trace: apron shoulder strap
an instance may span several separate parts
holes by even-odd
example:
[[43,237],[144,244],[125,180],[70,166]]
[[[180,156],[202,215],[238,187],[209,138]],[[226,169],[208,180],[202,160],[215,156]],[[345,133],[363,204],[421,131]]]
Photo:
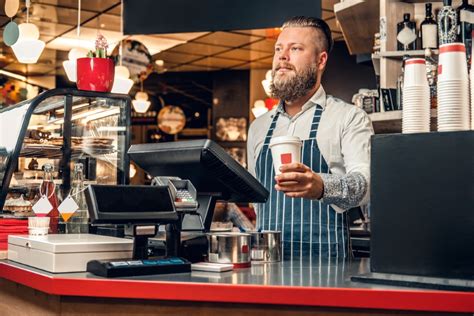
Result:
[[318,104],[316,104],[316,107],[313,118],[310,132],[309,137],[309,139],[315,139],[317,134],[317,129],[318,131],[319,124],[323,110],[323,108]]

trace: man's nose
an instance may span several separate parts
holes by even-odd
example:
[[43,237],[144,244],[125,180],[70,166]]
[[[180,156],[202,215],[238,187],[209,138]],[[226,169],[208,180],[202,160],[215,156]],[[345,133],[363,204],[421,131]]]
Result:
[[282,61],[288,61],[289,59],[289,53],[288,49],[282,49],[280,52],[279,56],[278,56],[279,58],[278,59]]

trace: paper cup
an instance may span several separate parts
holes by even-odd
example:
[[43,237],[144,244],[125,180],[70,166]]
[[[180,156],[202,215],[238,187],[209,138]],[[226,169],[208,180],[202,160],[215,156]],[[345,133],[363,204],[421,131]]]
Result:
[[282,172],[279,171],[281,165],[290,163],[301,162],[301,153],[302,141],[298,137],[292,136],[282,136],[280,137],[276,137],[271,139],[269,146],[271,150],[272,154],[273,162],[275,170],[275,174],[278,175]]
[[440,45],[439,51],[438,74],[438,82],[453,80],[463,80],[468,81],[468,74],[467,67],[466,54],[465,47],[463,43],[451,43],[449,44]]
[[404,87],[421,86],[428,86],[428,82],[426,74],[426,67],[424,58],[411,58],[406,60],[405,64],[404,75]]
[[29,217],[28,220],[28,225],[29,235],[38,236],[43,236],[48,235],[50,221],[50,217]]

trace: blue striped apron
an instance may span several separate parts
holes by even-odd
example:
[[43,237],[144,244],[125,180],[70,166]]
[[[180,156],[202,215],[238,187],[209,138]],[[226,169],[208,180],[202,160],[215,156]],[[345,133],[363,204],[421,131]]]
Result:
[[[280,113],[277,111],[272,121],[256,163],[256,174],[258,179],[270,192],[269,198],[266,203],[258,204],[257,211],[257,228],[264,230],[278,230],[282,232],[283,248],[283,257],[288,258],[319,256],[324,257],[348,257],[350,247],[349,243],[347,217],[346,213],[338,213],[329,205],[316,200],[286,197],[283,192],[275,190],[274,169],[272,157],[269,145]],[[329,173],[329,168],[317,145],[316,136],[322,112],[321,106],[316,105],[309,138],[303,142],[301,159],[302,163],[310,167],[315,173]]]

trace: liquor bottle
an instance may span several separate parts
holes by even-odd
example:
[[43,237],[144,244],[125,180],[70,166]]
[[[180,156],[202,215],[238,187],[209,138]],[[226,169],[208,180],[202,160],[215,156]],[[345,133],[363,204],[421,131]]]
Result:
[[423,49],[429,48],[434,49],[438,48],[437,29],[437,24],[434,18],[432,11],[432,3],[425,3],[425,18],[420,26],[420,35]]
[[462,3],[456,10],[458,20],[458,41],[464,43],[466,48],[466,53],[468,61],[470,60],[472,40],[471,31],[472,33],[472,15],[474,15],[474,6],[469,4],[467,0],[462,0]]
[[77,209],[71,217],[66,223],[65,227],[66,229],[66,233],[71,233],[75,234],[82,233],[89,233],[89,221],[88,210],[84,190],[85,192],[84,180],[83,163],[76,163],[74,166],[72,185],[70,193],[71,198],[74,200],[79,208]]
[[42,196],[46,196],[52,207],[52,209],[47,215],[50,219],[50,231],[54,234],[58,233],[58,224],[60,215],[58,210],[59,202],[55,183],[54,182],[54,177],[53,173],[54,169],[53,165],[46,163],[43,167],[44,173],[42,182],[40,188],[40,193]]
[[410,14],[406,13],[403,16],[405,19],[397,24],[397,49],[402,51],[405,50],[416,50],[416,41],[417,37],[416,32],[416,26],[415,22],[410,21]]
[[438,36],[440,45],[444,44],[453,43],[457,41],[457,15],[456,11],[452,8],[451,3],[452,5],[452,0],[443,0],[443,5],[444,5],[438,14]]

